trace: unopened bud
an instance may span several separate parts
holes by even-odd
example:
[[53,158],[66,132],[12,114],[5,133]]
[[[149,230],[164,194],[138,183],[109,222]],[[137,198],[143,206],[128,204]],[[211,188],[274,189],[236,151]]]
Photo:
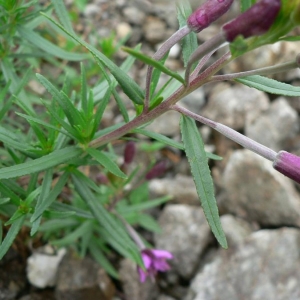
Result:
[[227,12],[233,2],[233,0],[208,0],[203,4],[194,12],[190,15],[187,21],[187,24],[190,29],[195,32],[199,32],[210,25],[213,22]]
[[253,36],[261,35],[268,31],[275,19],[280,10],[281,4],[281,0],[261,0],[246,11],[233,20],[223,26],[223,31],[225,35],[227,41],[232,42],[239,34],[246,38]]
[[96,179],[99,184],[107,185],[109,182],[109,181],[106,175],[105,175],[101,173],[100,173],[96,175]]
[[158,163],[145,175],[146,180],[150,180],[154,178],[158,177],[164,174],[166,170],[166,161],[162,161]]
[[124,152],[124,162],[125,164],[129,164],[132,163],[133,160],[136,152],[136,146],[134,142],[132,141],[130,141],[127,143],[126,144]]
[[294,180],[295,182],[300,183],[300,157],[285,151],[280,151],[276,156],[275,161],[274,159],[273,165],[274,169],[275,169],[284,175]]

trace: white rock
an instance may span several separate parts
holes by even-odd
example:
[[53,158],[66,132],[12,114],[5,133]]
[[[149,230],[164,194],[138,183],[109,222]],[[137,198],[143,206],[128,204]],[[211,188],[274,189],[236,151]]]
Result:
[[39,288],[52,287],[55,285],[58,266],[62,259],[66,253],[66,249],[63,248],[58,250],[56,254],[52,255],[48,253],[39,253],[37,252],[31,255],[27,260],[27,277],[30,283],[34,286]]

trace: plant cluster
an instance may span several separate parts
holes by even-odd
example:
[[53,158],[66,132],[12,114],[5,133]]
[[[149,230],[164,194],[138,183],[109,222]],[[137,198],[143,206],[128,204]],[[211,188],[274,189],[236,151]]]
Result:
[[[0,229],[0,259],[5,255],[23,225],[29,229],[31,237],[39,234],[56,247],[71,246],[83,256],[88,252],[102,265],[111,276],[118,277],[117,272],[107,257],[112,249],[122,256],[130,258],[137,263],[141,281],[145,280],[147,276],[154,277],[157,271],[165,271],[170,268],[165,260],[173,258],[172,254],[164,250],[153,249],[135,230],[133,226],[137,225],[151,231],[159,230],[157,222],[144,210],[166,203],[170,197],[149,200],[148,180],[163,174],[166,168],[165,162],[155,162],[143,171],[139,166],[131,168],[139,142],[136,135],[144,135],[163,144],[183,150],[187,156],[203,210],[213,233],[222,247],[227,248],[226,238],[221,226],[208,160],[221,158],[204,150],[204,145],[195,120],[213,128],[222,134],[273,162],[275,169],[300,183],[300,158],[284,151],[276,152],[251,140],[230,128],[189,111],[176,103],[181,99],[207,83],[230,80],[273,94],[289,96],[300,96],[300,88],[270,79],[265,76],[299,67],[300,57],[286,63],[238,73],[217,75],[222,68],[244,54],[263,45],[284,41],[300,41],[300,36],[289,35],[293,28],[300,24],[300,0],[240,0],[241,14],[224,25],[216,36],[198,46],[197,34],[228,11],[234,0],[208,0],[193,13],[187,1],[178,5],[179,30],[166,41],[152,57],[140,53],[140,45],[133,49],[122,47],[130,55],[119,68],[111,59],[114,51],[112,37],[100,43],[100,47],[107,50],[105,54],[79,37],[74,31],[63,0],[52,0],[52,6],[42,8],[37,1],[0,0],[0,65],[1,69],[0,114],[1,167],[0,172],[0,204],[1,228],[5,229],[10,226],[3,239]],[[36,74],[36,78],[52,98],[39,99],[25,88],[32,75],[32,69],[46,63],[58,66],[67,61],[80,62],[80,89],[73,85],[68,74],[64,80],[50,80],[41,74]],[[180,123],[182,143],[145,129],[145,125],[172,109],[182,114]],[[169,69],[164,65],[171,47],[180,41],[182,45],[185,74],[179,74]],[[148,66],[145,91],[129,76],[128,72],[137,58]],[[115,101],[123,118],[122,122],[103,129],[102,119],[110,101]],[[90,58],[95,61],[100,72],[99,79],[93,88],[89,86],[88,73],[92,64]],[[118,164],[114,146],[115,141],[123,141],[125,145],[123,163]],[[135,108],[135,116],[130,116],[124,101],[117,92],[121,89]],[[228,48],[227,53],[207,67],[208,59],[220,48]],[[98,180],[94,181],[84,171],[84,166],[97,168]],[[157,88],[161,74],[167,74],[170,78],[163,87]],[[64,45],[57,46],[57,35],[64,38]],[[72,78],[76,77],[73,69],[65,65]],[[46,109],[41,113],[36,110],[37,103]],[[78,47],[81,53],[71,52]],[[65,196],[66,191],[71,191],[71,196]]]

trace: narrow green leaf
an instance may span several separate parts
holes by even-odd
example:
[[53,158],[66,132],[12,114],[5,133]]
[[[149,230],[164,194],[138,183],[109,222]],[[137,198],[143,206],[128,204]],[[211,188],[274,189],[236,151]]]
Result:
[[58,202],[53,202],[50,207],[51,211],[53,208],[53,210],[58,211],[62,213],[67,212],[73,212],[76,216],[81,217],[87,219],[94,219],[94,217],[90,212],[79,208],[72,205],[73,206],[64,203]]
[[[196,33],[192,32],[186,36],[182,39],[182,52],[183,56],[184,66],[186,66],[189,60],[192,53],[196,50],[198,46],[197,37]],[[187,25],[186,21],[189,15],[192,13],[192,9],[188,0],[183,0],[178,3],[177,10],[177,16],[180,28],[181,28]]]
[[36,74],[36,76],[39,81],[47,90],[59,104],[63,110],[71,125],[80,125],[84,127],[85,123],[82,117],[79,112],[74,106],[74,105],[65,93],[61,91],[61,92],[56,89],[54,85],[50,82],[43,76],[40,74]]
[[89,114],[87,102],[87,87],[86,76],[86,72],[83,63],[81,63],[81,97],[81,102],[82,108],[85,113],[85,114]]
[[10,202],[10,198],[0,198],[0,205],[2,205],[6,204]]
[[182,139],[185,147],[185,151],[191,168],[191,170],[196,187],[198,195],[200,199],[205,216],[212,231],[218,241],[223,248],[227,248],[227,241],[221,225],[217,204],[214,194],[214,187],[207,161],[206,155],[204,149],[204,145],[201,137],[194,120],[188,117],[182,115],[181,118],[180,124],[182,135]]
[[69,234],[64,236],[62,239],[56,240],[51,241],[51,244],[61,247],[67,245],[74,243],[77,240],[93,229],[93,222],[89,220],[82,223],[82,224]]
[[33,222],[37,220],[44,212],[56,199],[61,192],[65,185],[69,177],[69,173],[67,172],[63,173],[60,177],[54,188],[49,193],[49,184],[51,181],[51,171],[48,171],[47,175],[46,173],[47,179],[46,177],[45,186],[43,182],[43,186],[42,184],[43,193],[39,199],[34,212],[29,222]]
[[45,39],[38,34],[31,30],[23,26],[18,26],[17,29],[19,33],[22,38],[27,40],[35,46],[52,55],[59,58],[70,61],[81,61],[88,58],[88,54],[81,54],[69,52],[64,50]]
[[138,212],[152,208],[153,208],[160,205],[165,203],[166,202],[171,200],[173,198],[170,196],[166,196],[164,197],[158,198],[156,199],[141,203],[137,204],[134,204],[129,206],[125,206],[117,207],[117,210],[121,215],[134,212]]
[[67,147],[63,149],[57,150],[49,154],[37,159],[33,160],[17,165],[0,169],[0,179],[5,179],[18,177],[42,171],[66,162],[81,155],[82,154],[82,150],[74,146],[70,146],[72,147]]
[[52,129],[56,131],[60,132],[65,135],[71,138],[73,138],[73,136],[71,135],[66,131],[52,125],[41,120],[37,118],[20,113],[16,112],[16,114],[24,118],[31,123],[33,123],[32,122],[43,126],[49,129]]
[[86,151],[106,169],[113,174],[119,177],[123,178],[127,178],[127,175],[122,172],[115,162],[112,161],[109,156],[108,156],[104,153],[101,151],[97,150],[93,148],[88,148]]
[[100,249],[94,242],[90,242],[92,243],[89,243],[89,250],[94,259],[105,269],[108,274],[117,279],[119,278],[119,277],[118,273]]
[[280,38],[280,41],[282,41],[295,42],[300,41],[300,37],[299,35],[297,36],[287,36]]
[[5,237],[3,241],[0,246],[0,260],[1,260],[8,250],[9,248],[12,244],[14,240],[22,226],[25,220],[26,216],[27,215],[24,215],[18,219],[12,224]]
[[157,221],[151,216],[147,214],[142,214],[138,215],[137,223],[142,227],[147,230],[157,233],[161,233],[162,230],[161,229]]
[[[134,129],[133,132],[137,133],[142,134],[158,141],[166,145],[182,150],[184,150],[184,148],[183,144],[173,140],[161,134],[153,132],[143,129]],[[206,153],[206,157],[215,160],[222,160],[222,157],[219,156],[208,152],[204,152]]]
[[241,78],[235,79],[236,81],[248,86],[251,87],[255,88],[261,91],[267,92],[271,94],[274,94],[286,96],[300,96],[300,87],[293,86],[289,84],[284,83],[265,77],[257,75],[252,75],[254,76],[249,76]]
[[56,13],[62,25],[71,33],[75,35],[75,33],[73,30],[72,26],[67,9],[66,8],[63,0],[51,0],[52,4],[54,7]]
[[[150,88],[150,94],[151,104],[153,99],[152,98],[154,94],[161,75],[161,71],[158,69],[154,69],[152,73],[152,76]],[[168,56],[168,54],[167,54],[159,61],[163,66]]]
[[95,196],[88,187],[85,182],[81,177],[77,178],[76,176],[72,175],[73,182],[76,190],[81,197],[86,203],[89,207],[91,212],[99,223],[105,230],[110,238],[122,249],[126,257],[132,257],[133,253],[137,258],[139,255],[138,250],[136,245],[132,242],[127,233],[124,229],[119,222],[117,222],[103,206],[99,200]]
[[126,52],[140,60],[146,64],[151,66],[170,76],[175,79],[184,84],[185,82],[183,78],[177,73],[172,71],[166,67],[161,63],[159,61],[155,60],[148,56],[142,53],[131,48],[126,47],[122,47],[122,50]]
[[113,88],[112,93],[115,99],[120,111],[122,116],[123,116],[124,121],[127,123],[129,122],[129,116],[126,108],[124,103],[123,102],[123,101],[116,90],[114,89]]
[[138,84],[121,69],[118,67],[110,60],[104,55],[95,48],[69,32],[59,24],[57,23],[44,13],[43,16],[44,16],[61,29],[72,38],[87,49],[94,57],[98,61],[105,65],[109,69],[111,73],[116,79],[126,95],[135,103],[142,105],[144,98],[144,93]]

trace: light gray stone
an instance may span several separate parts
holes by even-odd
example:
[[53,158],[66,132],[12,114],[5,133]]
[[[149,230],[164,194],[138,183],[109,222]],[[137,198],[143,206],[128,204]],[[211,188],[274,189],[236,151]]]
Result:
[[146,39],[149,43],[154,44],[161,42],[166,38],[165,34],[166,28],[166,23],[156,17],[150,16],[146,18],[143,28],[144,34],[144,35]]
[[202,115],[213,120],[221,123],[237,130],[243,129],[247,118],[253,119],[269,108],[269,101],[267,97],[263,92],[240,85],[231,87],[228,85],[223,83],[217,85],[213,88],[212,93],[209,98],[209,101],[207,105],[204,109]]
[[224,215],[220,217],[221,221],[222,227],[226,236],[229,248],[236,247],[242,243],[245,239],[247,237],[253,232],[254,228],[248,223],[242,219],[233,216],[228,214],[229,215]]
[[221,250],[215,256],[212,261],[204,265],[192,282],[189,293],[185,300],[211,300],[222,299],[239,300],[243,299],[252,300],[295,300],[300,299],[300,287],[299,283],[300,273],[300,258],[299,254],[300,240],[300,233],[299,229],[285,228],[278,230],[263,230],[253,233],[245,239],[244,243],[235,249]]
[[148,279],[143,283],[140,282],[137,270],[137,267],[135,263],[128,259],[123,259],[121,262],[119,272],[121,283],[122,281],[125,297],[125,299],[136,300],[156,300],[158,296],[158,288],[155,282]]
[[223,174],[223,182],[227,197],[219,204],[229,213],[234,214],[250,221],[257,222],[264,226],[272,226],[289,225],[300,226],[300,199],[291,180],[281,174],[274,169],[271,162],[247,150],[236,150],[230,157]]
[[152,195],[157,197],[169,195],[172,196],[172,202],[175,203],[194,205],[199,205],[200,203],[192,176],[186,176],[178,174],[173,178],[169,178],[155,179],[149,182],[149,189]]
[[184,205],[167,205],[164,209],[159,219],[159,223],[162,229],[162,233],[154,235],[155,244],[157,249],[164,249],[171,252],[174,256],[174,260],[170,260],[170,264],[173,266],[172,271],[176,272],[184,278],[189,279],[193,274],[200,260],[200,257],[204,250],[212,239],[211,233],[203,212],[201,208]]
[[248,118],[245,128],[245,134],[249,137],[262,144],[276,151],[283,150],[285,146],[286,142],[289,138],[293,138],[299,130],[299,118],[297,112],[289,104],[284,97],[280,97],[273,102],[268,110],[258,118],[255,118],[251,120]]
[[136,7],[134,6],[129,6],[131,7],[126,7],[123,11],[123,13],[127,21],[132,24],[137,25],[142,25],[144,20],[145,16],[144,12],[143,12]]
[[169,111],[157,118],[149,125],[146,128],[151,131],[165,135],[170,136],[174,136],[179,135],[180,130],[179,125],[180,118],[180,114],[174,111]]
[[57,300],[66,300],[97,299],[110,300],[115,293],[115,286],[102,267],[96,262],[89,257],[81,258],[68,254],[63,259],[59,267],[55,294]]
[[197,90],[180,100],[180,103],[183,103],[186,108],[194,112],[195,113],[200,113],[200,111],[204,105],[205,103],[205,96],[204,89],[202,88],[198,88]]

